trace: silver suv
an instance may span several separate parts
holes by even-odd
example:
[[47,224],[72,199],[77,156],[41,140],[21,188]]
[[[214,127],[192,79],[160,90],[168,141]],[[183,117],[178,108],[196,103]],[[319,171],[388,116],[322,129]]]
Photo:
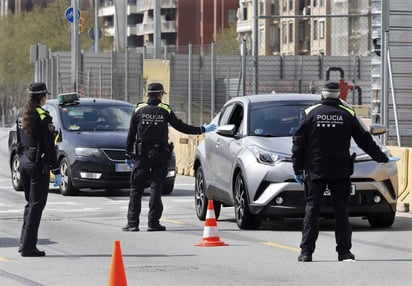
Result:
[[[213,200],[216,218],[219,217],[221,207],[233,206],[238,227],[242,229],[257,229],[264,219],[279,219],[289,217],[304,217],[304,202],[303,187],[295,182],[291,159],[292,136],[298,125],[305,108],[320,101],[320,95],[308,94],[268,94],[239,97],[229,100],[212,122],[218,125],[216,131],[207,134],[196,150],[194,167],[195,171],[195,205],[197,217],[201,220],[205,219],[207,208],[207,200]],[[396,163],[380,164],[374,161],[352,141],[351,153],[357,153],[352,183],[352,192],[349,203],[349,215],[367,218],[372,227],[388,227],[393,224],[395,217],[398,187],[398,183]],[[329,193],[325,189],[321,212],[322,217],[333,217],[334,213]],[[371,125],[369,131],[374,135],[382,134],[387,131],[382,125]],[[377,139],[376,141],[389,157],[389,152]]]

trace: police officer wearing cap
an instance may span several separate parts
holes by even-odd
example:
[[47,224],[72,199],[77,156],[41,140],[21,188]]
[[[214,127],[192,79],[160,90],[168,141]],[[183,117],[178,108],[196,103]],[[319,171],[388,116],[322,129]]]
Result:
[[371,135],[363,128],[355,115],[355,111],[343,103],[339,98],[339,82],[327,82],[324,86],[321,94],[322,98],[320,103],[307,108],[298,128],[293,137],[292,158],[296,181],[301,185],[304,185],[305,211],[302,233],[302,239],[300,244],[301,252],[297,261],[306,262],[311,261],[319,231],[318,226],[318,221],[323,193],[327,188],[330,192],[336,220],[335,235],[338,261],[354,260],[355,256],[350,251],[352,246],[351,241],[352,230],[349,221],[347,207],[351,189],[350,177],[353,171],[354,158],[355,154],[351,156],[350,151],[351,138],[353,138],[359,147],[369,154],[373,160],[383,163],[396,161],[400,158],[386,156],[374,141]]
[[45,83],[32,83],[29,88],[29,92],[30,96],[26,102],[22,112],[20,113],[16,122],[17,128],[17,136],[19,159],[20,165],[19,169],[26,201],[23,223],[21,234],[19,251],[23,257],[30,256],[45,256],[45,252],[37,249],[38,231],[41,219],[42,213],[47,201],[50,178],[50,170],[55,174],[55,186],[61,185],[61,177],[56,154],[56,148],[54,142],[54,126],[52,122],[52,118],[47,111],[42,108],[46,101],[46,95],[50,94],[47,89]]
[[161,194],[162,187],[167,174],[168,161],[171,155],[172,147],[168,142],[168,125],[185,134],[200,134],[215,130],[216,125],[212,124],[196,127],[185,123],[176,117],[170,106],[162,102],[162,96],[166,93],[161,83],[152,83],[148,85],[148,99],[146,103],[138,103],[132,116],[130,122],[130,126],[127,139],[127,147],[126,162],[132,169],[130,181],[132,189],[130,193],[130,198],[127,216],[127,225],[123,227],[123,231],[139,231],[139,218],[141,210],[141,200],[145,186],[145,182],[150,181],[150,194],[148,220],[148,231],[163,231],[167,228],[159,223],[163,209]]

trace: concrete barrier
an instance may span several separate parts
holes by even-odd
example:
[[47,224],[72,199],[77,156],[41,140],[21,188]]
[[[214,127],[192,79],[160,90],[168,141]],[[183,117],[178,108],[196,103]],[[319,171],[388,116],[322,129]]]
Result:
[[169,132],[169,140],[174,143],[174,148],[176,156],[176,165],[177,171],[176,169],[177,174],[189,176],[194,176],[194,172],[193,168],[195,152],[198,145],[203,139],[203,135],[187,135],[177,131],[170,127]]
[[397,211],[408,212],[410,211],[409,205],[410,206],[412,202],[412,168],[410,168],[410,164],[412,164],[412,148],[392,146],[387,146],[393,156],[399,157],[400,161],[397,162],[398,174],[398,196]]

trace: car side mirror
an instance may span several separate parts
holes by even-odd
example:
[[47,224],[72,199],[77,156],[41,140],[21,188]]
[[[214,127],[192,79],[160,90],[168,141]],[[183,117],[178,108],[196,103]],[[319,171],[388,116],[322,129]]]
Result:
[[371,124],[370,129],[370,133],[373,135],[381,135],[386,133],[387,132],[387,128],[383,125],[379,124]]
[[216,133],[222,136],[230,137],[234,137],[235,135],[236,126],[233,124],[230,124],[226,125],[220,126],[216,129]]

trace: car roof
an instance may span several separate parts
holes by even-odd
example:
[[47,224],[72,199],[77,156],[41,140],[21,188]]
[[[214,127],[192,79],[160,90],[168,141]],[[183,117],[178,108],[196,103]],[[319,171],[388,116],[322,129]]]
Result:
[[[125,101],[118,100],[114,99],[96,98],[80,98],[80,101],[79,101],[81,105],[124,105],[133,106],[132,104]],[[59,105],[59,103],[57,99],[49,99],[51,100],[47,100],[47,103],[55,105]],[[72,103],[69,103],[65,104],[60,106],[68,106],[72,105]]]
[[239,97],[233,98],[226,103],[230,103],[235,101],[237,102],[241,101],[246,103],[247,102],[252,103],[256,102],[277,101],[287,101],[291,100],[296,101],[301,101],[306,100],[313,101],[320,100],[321,96],[318,94],[309,94],[289,93],[273,93],[269,94],[262,94],[250,95]]

